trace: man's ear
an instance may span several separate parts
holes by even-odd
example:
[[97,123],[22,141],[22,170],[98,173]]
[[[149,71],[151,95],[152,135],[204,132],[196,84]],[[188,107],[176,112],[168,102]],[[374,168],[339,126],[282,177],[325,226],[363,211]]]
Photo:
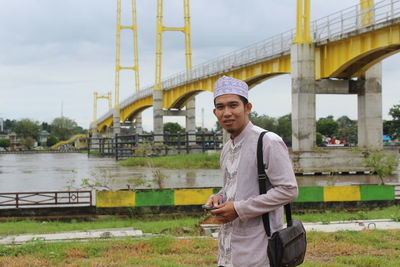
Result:
[[216,117],[216,109],[214,107],[213,112]]
[[250,113],[252,108],[252,104],[250,102],[246,104],[245,107],[245,111],[248,113]]

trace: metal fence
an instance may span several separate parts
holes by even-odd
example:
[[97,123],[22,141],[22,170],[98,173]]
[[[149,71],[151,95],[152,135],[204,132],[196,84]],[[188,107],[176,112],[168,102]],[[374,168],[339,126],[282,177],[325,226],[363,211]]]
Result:
[[43,206],[52,207],[61,205],[64,206],[92,206],[92,191],[45,191],[43,192],[20,192],[4,193],[0,193],[0,207],[9,207],[18,208],[26,206],[32,207],[35,206]]
[[[222,148],[223,142],[222,133],[210,132],[212,133],[200,133],[192,134],[188,133],[166,134],[152,134],[118,135],[114,138],[91,138],[89,145],[88,155],[95,151],[104,156],[110,156],[114,157],[118,160],[136,156],[154,156],[178,154],[203,153],[208,150],[218,150]],[[163,141],[156,142],[157,139],[161,139]]]

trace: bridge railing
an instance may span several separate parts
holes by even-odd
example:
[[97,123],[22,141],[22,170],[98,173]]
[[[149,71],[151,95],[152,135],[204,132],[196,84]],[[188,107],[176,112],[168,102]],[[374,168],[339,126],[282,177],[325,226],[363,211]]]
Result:
[[339,11],[323,18],[315,20],[312,24],[313,34],[313,38],[315,42],[321,42],[329,39],[330,41],[341,38],[345,34],[359,30],[369,26],[382,23],[387,22],[400,17],[400,0],[384,0],[376,3],[372,8],[361,11],[359,4],[347,9]]
[[18,208],[26,206],[43,206],[52,207],[61,205],[64,206],[81,206],[83,205],[88,206],[92,205],[92,191],[45,191],[43,192],[20,192],[4,193],[0,193],[0,207],[7,207]]
[[[118,160],[136,156],[155,156],[181,154],[198,153],[203,153],[209,150],[221,150],[223,143],[222,133],[213,132],[207,133],[203,132],[201,133],[196,133],[156,134],[152,133],[150,134],[118,135],[113,138],[91,138],[88,154],[97,153],[103,156],[113,156]],[[157,137],[162,137],[162,142],[155,142]]]
[[270,58],[280,56],[282,53],[289,52],[291,44],[295,36],[295,28],[288,31],[274,36],[270,38],[233,52],[231,53],[195,66],[188,72],[184,71],[166,78],[162,83],[163,90],[168,90],[177,86],[183,85],[190,81],[198,80],[208,76],[213,76],[251,64]]

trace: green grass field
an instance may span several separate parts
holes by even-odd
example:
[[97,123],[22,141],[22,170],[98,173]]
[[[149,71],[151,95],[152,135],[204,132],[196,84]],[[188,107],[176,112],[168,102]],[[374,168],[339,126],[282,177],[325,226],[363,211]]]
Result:
[[[217,240],[210,238],[194,238],[178,239],[166,236],[152,238],[143,238],[112,240],[99,240],[84,242],[69,242],[47,243],[36,240],[20,246],[0,246],[0,266],[216,266],[217,248]],[[400,266],[400,230],[390,231],[371,230],[359,232],[347,231],[332,233],[308,232],[308,246],[305,263],[301,266],[309,267],[314,266],[343,267],[347,266],[368,267],[376,267],[380,266],[391,267]]]
[[[110,216],[92,221],[79,221],[73,220],[69,222],[57,221],[36,221],[30,220],[3,222],[0,223],[0,236],[30,233],[47,233],[67,231],[87,230],[131,227],[141,230],[146,233],[158,233],[162,232],[172,235],[200,235],[199,226],[200,222],[204,221],[208,215],[205,213],[200,213],[194,216],[176,215],[151,216],[130,218],[119,218],[115,216]],[[353,212],[339,211],[341,212],[328,211],[303,214],[294,214],[293,216],[300,219],[304,222],[319,222],[328,223],[336,221],[375,219],[392,219],[400,222],[400,206],[393,206],[380,209],[365,210]],[[183,233],[182,228],[184,227],[194,229],[187,233]]]
[[[25,244],[17,246],[8,246],[0,245],[0,266],[216,266],[216,260],[218,243],[216,239],[201,236],[199,225],[208,216],[202,213],[196,216],[150,216],[138,218],[119,218],[111,216],[89,222],[73,221],[69,222],[51,221],[16,221],[0,223],[0,236],[27,233],[47,233],[63,231],[129,227],[141,230],[146,233],[162,233],[152,237],[92,240],[84,242],[73,241],[69,242],[46,242],[39,240],[33,240]],[[301,266],[310,267],[318,266],[339,267],[345,266],[368,267],[382,266],[389,267],[395,267],[400,266],[400,230],[383,231],[378,229],[358,232],[352,231],[344,231],[332,233],[308,232],[308,246],[305,263]],[[327,222],[354,219],[363,219],[400,218],[400,205],[386,208],[353,212],[326,212],[303,214],[295,214],[294,217],[299,218],[306,222],[321,221]],[[185,235],[190,235],[185,238],[174,238]],[[184,227],[190,230],[181,231]]]

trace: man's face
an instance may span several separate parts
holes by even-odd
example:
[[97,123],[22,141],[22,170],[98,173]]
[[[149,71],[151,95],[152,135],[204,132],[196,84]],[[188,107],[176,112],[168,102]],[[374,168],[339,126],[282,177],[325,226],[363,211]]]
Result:
[[252,105],[249,103],[245,106],[238,95],[232,94],[227,94],[219,96],[215,99],[215,107],[213,111],[219,122],[222,128],[226,130],[234,137],[240,134],[245,127],[249,121],[248,116],[251,110]]

